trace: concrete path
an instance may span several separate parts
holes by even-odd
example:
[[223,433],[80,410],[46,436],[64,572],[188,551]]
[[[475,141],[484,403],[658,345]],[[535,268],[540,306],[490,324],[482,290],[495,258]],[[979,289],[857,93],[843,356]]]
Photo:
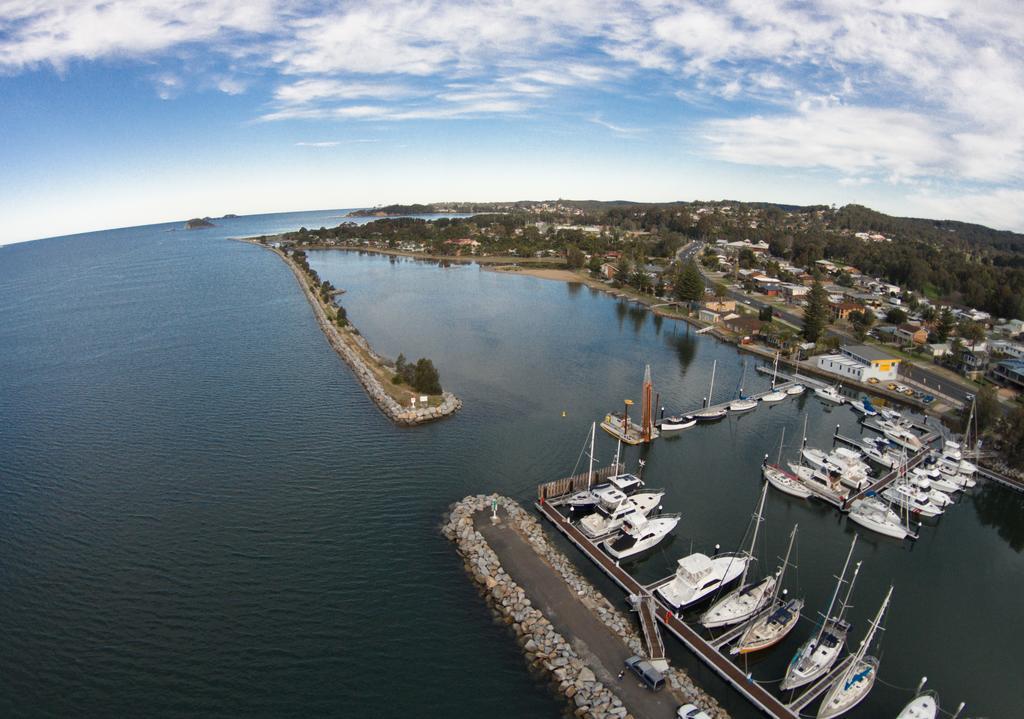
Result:
[[543,613],[556,629],[573,647],[599,680],[618,695],[628,710],[638,719],[672,719],[681,702],[666,688],[656,693],[650,692],[628,671],[621,681],[616,677],[624,666],[624,660],[633,654],[621,639],[604,625],[569,587],[564,580],[532,547],[518,532],[509,526],[503,512],[501,524],[493,525],[488,512],[481,512],[474,517],[475,526],[498,556],[503,568],[525,592],[535,607]]

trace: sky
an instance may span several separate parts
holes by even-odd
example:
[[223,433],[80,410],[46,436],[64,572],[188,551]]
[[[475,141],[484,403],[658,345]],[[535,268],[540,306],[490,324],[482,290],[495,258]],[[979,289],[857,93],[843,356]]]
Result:
[[399,203],[571,198],[652,201],[729,199],[797,204],[864,204],[892,214],[970,221],[1024,232],[1024,6],[1017,0],[753,0],[620,2],[563,0],[305,2],[301,0],[124,1],[0,0],[0,244],[82,231],[208,216]]

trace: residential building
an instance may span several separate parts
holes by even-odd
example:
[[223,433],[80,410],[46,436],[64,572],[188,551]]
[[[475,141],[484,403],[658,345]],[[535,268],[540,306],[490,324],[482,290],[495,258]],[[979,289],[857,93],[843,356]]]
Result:
[[731,318],[727,317],[722,319],[722,325],[732,332],[746,336],[755,336],[764,323],[756,318],[748,316],[738,316]]
[[716,300],[708,300],[704,305],[706,309],[719,313],[730,312],[734,312],[736,308],[736,300]]
[[926,343],[929,335],[928,330],[921,326],[904,323],[896,327],[895,336],[898,341],[904,344],[922,345]]
[[1024,390],[1024,359],[1011,359],[1001,361],[992,367],[988,372],[988,376],[995,381],[1000,384],[1020,390]]
[[985,350],[980,349],[964,348],[957,359],[956,366],[957,371],[970,378],[975,379],[986,370],[989,364],[989,353]]
[[858,303],[847,301],[840,301],[831,304],[832,317],[834,321],[839,319],[843,320],[847,320],[852,312],[863,312],[864,306]]
[[618,265],[610,262],[601,263],[600,270],[601,275],[607,279],[611,280],[616,278],[618,274]]
[[698,312],[698,318],[701,322],[705,322],[711,324],[717,324],[720,319],[720,315],[717,313],[708,309],[701,308]]

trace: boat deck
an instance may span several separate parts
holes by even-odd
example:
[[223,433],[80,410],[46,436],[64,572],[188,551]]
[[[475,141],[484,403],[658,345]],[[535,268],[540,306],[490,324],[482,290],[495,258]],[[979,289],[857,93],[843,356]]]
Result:
[[693,629],[672,613],[671,608],[650,593],[648,589],[619,566],[554,507],[542,499],[534,506],[548,521],[616,583],[630,595],[649,597],[655,620],[679,639],[705,664],[767,716],[788,719],[797,719],[798,714],[750,677],[736,665],[725,657]]

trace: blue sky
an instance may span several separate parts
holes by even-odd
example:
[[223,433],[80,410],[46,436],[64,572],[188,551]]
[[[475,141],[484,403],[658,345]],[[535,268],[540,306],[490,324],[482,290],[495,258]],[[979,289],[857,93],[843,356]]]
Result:
[[0,210],[5,218],[0,243],[94,229],[213,215],[411,202],[569,198],[665,200],[726,198],[804,204],[860,203],[898,214],[974,221],[1024,231],[1024,9],[1017,1],[863,0],[675,2],[531,1],[466,2],[366,0],[354,3],[253,0],[249,2],[0,0]]

